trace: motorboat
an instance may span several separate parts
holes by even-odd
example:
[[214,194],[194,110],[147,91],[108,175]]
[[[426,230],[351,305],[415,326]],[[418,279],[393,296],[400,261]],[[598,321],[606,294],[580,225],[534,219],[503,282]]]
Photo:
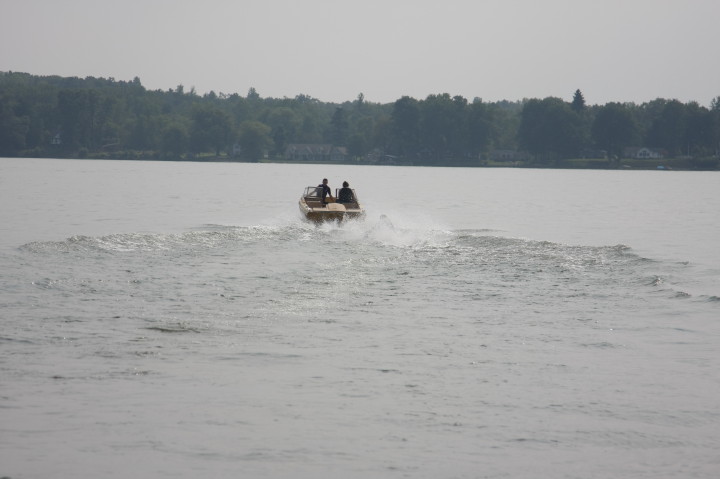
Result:
[[328,221],[344,221],[342,220],[362,217],[365,213],[364,209],[360,203],[354,189],[347,188],[352,191],[352,197],[347,198],[348,195],[341,195],[338,188],[336,189],[334,198],[326,197],[324,205],[322,198],[322,187],[314,186],[307,186],[299,201],[299,208],[304,217],[308,220],[320,223]]

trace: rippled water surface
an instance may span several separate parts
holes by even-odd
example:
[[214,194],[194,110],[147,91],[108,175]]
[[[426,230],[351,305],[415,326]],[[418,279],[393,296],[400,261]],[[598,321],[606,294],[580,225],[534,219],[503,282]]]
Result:
[[[719,177],[716,173],[564,171],[28,160],[3,160],[0,171],[0,475],[13,478],[140,477],[245,477],[249,478],[392,477],[462,478],[575,477],[715,478],[720,472],[720,276]],[[364,221],[316,226],[300,220],[296,202],[301,190],[327,176],[333,188],[348,179],[369,211]]]

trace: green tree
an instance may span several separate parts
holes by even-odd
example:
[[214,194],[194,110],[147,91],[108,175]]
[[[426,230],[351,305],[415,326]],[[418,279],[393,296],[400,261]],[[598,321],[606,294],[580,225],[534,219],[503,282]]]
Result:
[[292,143],[297,136],[301,126],[301,120],[297,113],[292,108],[283,106],[268,110],[266,117],[263,122],[271,127],[271,136],[273,141],[276,154],[282,155],[289,143]]
[[424,162],[435,162],[444,163],[448,160],[462,155],[464,149],[462,141],[465,137],[466,113],[467,100],[460,96],[451,97],[448,93],[437,95],[429,95],[421,104],[421,119],[420,132],[423,144],[428,152],[428,157],[424,158]]
[[154,117],[147,115],[141,115],[129,118],[125,129],[126,131],[123,142],[126,147],[131,150],[146,151],[154,150],[157,146],[156,135],[157,131]]
[[577,113],[572,110],[568,104],[558,98],[549,97],[542,100],[532,99],[527,101],[522,110],[520,127],[518,133],[518,139],[521,145],[534,155],[541,163],[550,164],[557,158],[570,158],[578,154],[583,145],[583,137],[582,124]]
[[482,100],[475,100],[469,107],[467,123],[467,131],[468,137],[467,142],[469,147],[474,153],[481,154],[487,153],[496,135],[496,125],[494,115],[494,109],[488,104],[482,102]]
[[187,128],[180,123],[176,122],[166,124],[162,132],[161,141],[161,145],[164,155],[173,158],[178,158],[187,151],[189,144],[189,136]]
[[578,112],[585,110],[586,106],[585,100],[583,95],[581,91],[577,89],[574,94],[573,99],[571,106],[572,110]]
[[260,100],[260,96],[259,94],[254,87],[250,87],[247,94],[246,98],[251,101],[258,101]]
[[29,119],[26,117],[18,117],[7,99],[0,97],[0,156],[14,156],[25,147],[26,136],[29,129]]
[[368,146],[369,149],[378,148],[382,151],[391,151],[393,128],[391,119],[389,115],[384,116],[379,116],[374,122],[372,130],[369,136],[370,140]]
[[93,89],[65,89],[58,92],[58,111],[63,140],[63,144],[67,147],[76,149],[81,147],[90,148],[96,147],[93,141],[94,136],[95,118],[98,96],[97,91]]
[[358,94],[355,103],[356,108],[359,112],[363,110],[365,105],[365,97],[363,93],[362,92]]
[[331,119],[329,137],[330,142],[336,146],[345,146],[347,143],[347,139],[350,126],[346,111],[341,107],[337,107]]
[[212,148],[218,157],[221,150],[229,145],[233,140],[233,125],[232,120],[229,114],[219,108],[206,105],[196,106],[192,113],[192,124],[190,136],[190,145],[194,152],[199,152],[206,151],[207,148]]
[[712,111],[701,106],[696,102],[691,102],[686,105],[686,112],[685,129],[683,137],[683,143],[686,147],[687,154],[693,156],[709,156],[713,154],[720,141],[720,125],[718,124],[717,117]]
[[363,117],[355,123],[354,133],[352,133],[348,139],[347,146],[350,155],[355,158],[360,157],[366,154],[370,151],[373,140],[375,129],[375,123],[372,117]]
[[246,121],[241,124],[239,128],[239,143],[242,149],[242,156],[247,160],[255,162],[262,158],[264,152],[273,148],[273,141],[271,137],[271,128],[263,123],[256,121]]
[[671,155],[676,155],[681,153],[685,150],[686,144],[684,136],[686,125],[686,106],[677,100],[664,101],[659,114],[654,117],[647,135],[646,142],[647,146],[664,148]]
[[420,134],[420,107],[417,100],[408,96],[404,96],[394,102],[390,119],[392,152],[405,157],[412,157],[419,148]]
[[716,112],[720,112],[720,96],[716,96],[711,102],[711,111]]
[[599,109],[592,125],[592,136],[597,145],[601,148],[607,151],[610,156],[621,156],[624,148],[632,145],[637,141],[638,135],[638,127],[631,110],[625,105],[618,103],[609,103]]
[[295,142],[300,143],[318,143],[322,141],[322,135],[323,123],[320,117],[315,113],[307,111],[303,111],[301,115],[301,125]]
[[500,149],[508,149],[513,150],[518,148],[518,133],[521,113],[523,108],[523,102],[516,102],[502,101],[491,104],[493,112],[493,118],[492,122],[495,132],[492,147]]

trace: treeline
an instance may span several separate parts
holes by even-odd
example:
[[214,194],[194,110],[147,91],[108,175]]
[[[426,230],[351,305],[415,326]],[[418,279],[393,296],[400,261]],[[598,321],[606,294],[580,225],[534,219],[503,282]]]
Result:
[[303,94],[292,98],[262,98],[253,88],[244,96],[211,92],[200,96],[192,89],[146,90],[137,77],[130,82],[90,77],[83,79],[0,71],[0,157],[66,157],[174,159],[224,158],[246,161],[282,160],[289,144],[329,144],[346,147],[349,161],[389,161],[419,165],[485,165],[500,157],[497,152],[511,152],[530,166],[562,166],[574,158],[596,158],[611,168],[629,147],[646,146],[669,157],[690,159],[694,168],[717,168],[720,139],[720,96],[714,99],[709,109],[693,102],[659,99],[644,104],[614,103],[589,106],[578,89],[570,102],[552,97],[519,101],[485,102],[478,98],[472,100],[440,93],[420,100],[405,96],[390,104],[368,103],[360,93],[356,99],[340,104],[323,102]]

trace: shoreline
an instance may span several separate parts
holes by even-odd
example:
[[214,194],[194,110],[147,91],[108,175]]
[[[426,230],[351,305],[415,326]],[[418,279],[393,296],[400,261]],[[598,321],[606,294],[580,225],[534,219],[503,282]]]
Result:
[[470,164],[466,162],[453,162],[446,164],[414,164],[410,162],[382,162],[352,161],[336,162],[330,161],[300,162],[281,159],[271,159],[265,158],[258,161],[252,161],[226,156],[214,156],[187,158],[159,158],[141,155],[131,156],[77,157],[53,156],[27,156],[1,157],[11,159],[37,159],[103,161],[107,160],[124,161],[192,162],[197,163],[247,163],[270,164],[309,165],[389,166],[401,167],[408,166],[422,167],[469,168],[506,168],[529,169],[585,170],[662,171],[720,171],[720,160],[708,161],[701,167],[691,164],[689,159],[622,159],[618,160],[576,159],[557,160],[550,164],[543,164],[531,162],[503,162],[479,161],[475,164]]

